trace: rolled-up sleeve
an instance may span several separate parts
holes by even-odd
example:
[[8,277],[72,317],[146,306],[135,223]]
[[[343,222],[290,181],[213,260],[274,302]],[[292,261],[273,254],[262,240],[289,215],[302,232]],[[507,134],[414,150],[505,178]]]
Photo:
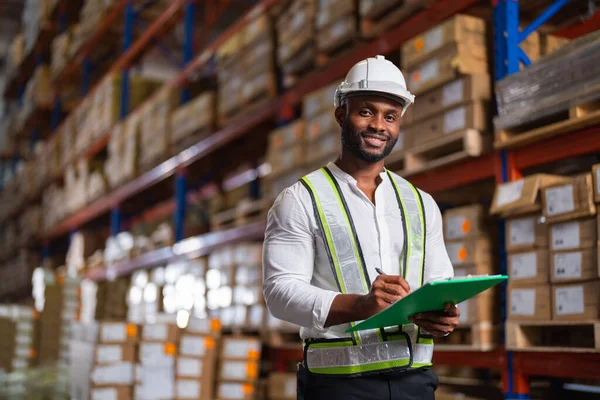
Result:
[[425,207],[426,217],[426,233],[425,274],[423,285],[424,283],[441,280],[450,278],[454,276],[454,270],[446,248],[443,233],[443,222],[441,213],[439,207],[430,194],[422,193],[423,202]]
[[313,274],[315,255],[315,243],[307,212],[291,188],[287,188],[279,195],[268,214],[263,250],[263,292],[268,309],[274,317],[291,323],[318,331],[325,332],[324,326],[333,300],[338,293],[334,291],[319,288],[311,284]]

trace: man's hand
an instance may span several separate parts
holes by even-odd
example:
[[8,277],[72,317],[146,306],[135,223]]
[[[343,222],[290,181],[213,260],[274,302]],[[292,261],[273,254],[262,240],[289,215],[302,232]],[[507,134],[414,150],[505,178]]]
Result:
[[370,292],[366,295],[350,294],[338,294],[334,299],[330,308],[325,327],[366,319],[379,312],[385,309],[391,304],[409,294],[410,290],[408,282],[400,276],[392,275],[379,275],[372,285]]
[[357,303],[357,311],[363,320],[385,309],[398,300],[406,296],[410,293],[410,288],[408,282],[400,276],[396,275],[379,275],[373,283],[370,292],[366,295],[362,296]]
[[435,337],[441,337],[446,336],[452,332],[458,326],[460,313],[459,309],[454,305],[448,302],[445,306],[444,311],[438,312],[426,312],[418,313],[408,319],[413,323],[422,328]]

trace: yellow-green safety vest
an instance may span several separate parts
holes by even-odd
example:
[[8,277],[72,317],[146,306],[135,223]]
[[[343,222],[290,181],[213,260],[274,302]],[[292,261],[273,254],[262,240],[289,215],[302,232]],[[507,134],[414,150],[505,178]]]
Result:
[[[306,367],[311,373],[329,375],[358,375],[431,366],[433,350],[433,338],[414,324],[408,324],[401,326],[357,332],[346,338],[334,339],[308,339],[304,341],[304,360]],[[370,290],[371,284],[354,224],[342,192],[334,176],[328,168],[324,167],[305,176],[300,181],[310,194],[316,219],[339,291],[344,294],[367,294]],[[394,188],[402,217],[404,237],[403,253],[399,261],[399,272],[408,282],[411,288],[419,288],[423,283],[426,235],[424,206],[419,191],[410,183],[396,174],[385,170]],[[359,321],[348,324],[353,327]]]

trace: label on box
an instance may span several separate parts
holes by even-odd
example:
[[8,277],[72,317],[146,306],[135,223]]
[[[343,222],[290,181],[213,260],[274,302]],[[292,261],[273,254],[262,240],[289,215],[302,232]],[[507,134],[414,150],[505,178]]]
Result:
[[32,339],[30,335],[17,335],[15,340],[17,345],[30,345],[32,341]]
[[565,185],[563,186],[550,188],[545,190],[546,198],[546,209],[547,215],[552,216],[570,212],[575,210],[573,190],[573,185]]
[[443,41],[443,33],[442,26],[438,26],[425,34],[425,52],[429,52],[438,48],[442,45]]
[[497,206],[501,206],[512,203],[520,198],[521,196],[525,180],[521,179],[516,181],[505,183],[499,186],[498,187],[498,194],[496,204]]
[[187,326],[185,331],[189,333],[200,334],[211,334],[211,321],[207,319],[190,318]]
[[225,399],[244,399],[245,395],[244,384],[236,383],[221,383],[219,389],[219,397]]
[[524,279],[525,278],[534,278],[537,274],[537,256],[536,252],[530,252],[528,253],[514,254],[510,256],[511,258],[511,277]]
[[535,217],[529,217],[509,221],[509,239],[511,245],[531,245],[535,243]]
[[292,30],[295,31],[301,27],[304,23],[305,18],[305,14],[303,13],[298,13],[296,14],[295,14],[292,20],[291,27]]
[[552,226],[552,238],[551,242],[553,250],[561,250],[565,249],[578,248],[580,245],[580,231],[578,222],[567,222],[558,224]]
[[30,321],[24,321],[22,322],[18,322],[16,326],[16,330],[20,333],[29,332],[33,330],[33,323]]
[[108,363],[117,362],[122,360],[122,351],[121,346],[115,345],[98,345],[97,350],[97,363]]
[[511,308],[510,312],[514,315],[526,315],[533,316],[535,313],[535,300],[536,294],[535,289],[513,289],[511,292]]
[[240,358],[259,359],[258,355],[260,354],[260,349],[261,347],[259,342],[255,340],[239,340],[231,339],[225,341],[223,348],[223,357],[230,358]]
[[584,290],[583,286],[577,286],[573,287],[555,288],[556,302],[556,315],[581,314],[584,312]]
[[466,260],[467,256],[467,251],[461,243],[447,243],[446,246],[447,252],[451,261],[453,265],[457,265],[461,264]]
[[173,355],[165,353],[165,344],[161,343],[150,343],[142,342],[139,347],[139,359],[142,364],[158,364],[165,361],[173,358]]
[[334,24],[334,25],[331,30],[332,39],[337,40],[347,32],[347,25],[346,20],[342,20]]
[[196,359],[179,357],[177,363],[177,375],[185,377],[192,377],[197,378],[201,377],[203,368],[203,361]]
[[197,337],[184,335],[181,339],[180,344],[180,355],[195,356],[202,357],[206,352],[206,348],[205,344],[207,339],[203,337]]
[[16,357],[24,358],[28,358],[30,353],[30,349],[27,347],[19,347],[15,348],[15,353],[14,353]]
[[167,340],[168,326],[163,324],[155,324],[151,325],[145,325],[143,328],[143,338],[147,340],[158,340],[156,341]]
[[256,378],[256,365],[252,363],[243,362],[235,361],[223,361],[222,368],[222,379],[239,380],[243,380],[252,379]]
[[91,379],[92,383],[99,385],[132,385],[134,382],[134,368],[132,363],[120,363],[107,366],[97,366],[92,370]]
[[118,398],[118,394],[116,389],[110,388],[106,388],[102,389],[92,389],[92,394],[91,399],[94,400],[117,400]]
[[599,167],[596,171],[596,182],[597,184],[596,193],[599,193],[600,195],[600,169]]
[[422,65],[420,69],[416,71],[412,74],[412,83],[418,86],[423,83],[436,79],[439,75],[439,62],[438,58],[435,58]]
[[126,341],[127,337],[126,328],[126,324],[122,323],[106,323],[102,325],[101,334],[101,341],[106,342],[122,342]]
[[469,299],[458,304],[457,306],[460,312],[459,321],[461,323],[465,323],[468,321],[469,315]]
[[554,272],[556,278],[580,278],[582,273],[582,252],[571,252],[569,253],[558,253],[554,255]]
[[188,380],[177,380],[176,387],[176,392],[177,390],[176,396],[177,398],[196,399],[200,398],[201,386],[200,381]]
[[444,106],[459,102],[463,99],[464,93],[464,84],[463,80],[458,80],[445,85],[443,89],[442,104]]
[[286,397],[290,397],[291,398],[296,396],[297,394],[297,387],[296,380],[294,379],[289,379],[285,381],[284,389],[284,393]]
[[470,229],[470,222],[463,216],[453,216],[446,219],[446,240],[452,240],[459,239],[465,237],[468,233]]
[[16,358],[18,359],[13,359],[12,366],[15,369],[24,369],[28,367],[28,363],[26,360]]

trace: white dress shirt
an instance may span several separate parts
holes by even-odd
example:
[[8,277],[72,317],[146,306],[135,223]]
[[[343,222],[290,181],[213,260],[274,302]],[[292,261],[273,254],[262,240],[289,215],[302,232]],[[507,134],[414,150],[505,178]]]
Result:
[[[269,213],[263,249],[263,291],[267,306],[274,317],[301,326],[301,338],[336,338],[349,336],[344,331],[347,325],[324,327],[334,297],[339,293],[315,218],[311,198],[306,188],[299,182],[280,192]],[[393,186],[385,172],[380,174],[382,181],[375,191],[375,205],[357,186],[357,180],[330,162],[328,166],[338,182],[352,216],[371,282],[379,275],[375,268],[380,267],[385,274],[400,274],[400,258],[403,248],[403,237],[402,218]],[[441,212],[430,194],[420,191],[423,200],[426,219],[426,251],[424,283],[453,276],[453,268],[444,244]]]

